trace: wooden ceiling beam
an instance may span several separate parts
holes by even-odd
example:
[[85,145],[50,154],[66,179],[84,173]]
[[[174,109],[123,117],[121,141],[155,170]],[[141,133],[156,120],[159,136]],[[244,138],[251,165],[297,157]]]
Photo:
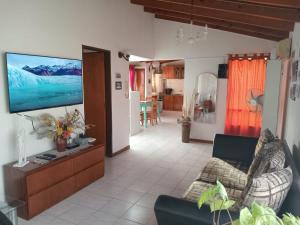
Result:
[[236,2],[249,3],[255,4],[266,5],[276,7],[282,7],[295,9],[300,9],[300,4],[299,0],[225,0],[228,1]]
[[[289,32],[275,30],[258,27],[251,25],[242,24],[235,22],[229,22],[222,20],[208,18],[200,16],[194,16],[193,19],[195,21],[201,22],[209,25],[218,26],[218,25],[227,28],[233,28],[239,30],[265,34],[272,36],[276,39],[283,39],[289,37]],[[190,16],[186,14],[174,12],[163,10],[158,10],[150,8],[145,7],[143,11],[153,13],[157,15],[168,16],[187,20],[191,21]]]
[[[225,11],[231,13],[237,13],[245,15],[245,14],[261,18],[269,18],[277,20],[282,20],[294,22],[300,22],[300,11],[297,9],[277,7],[274,7],[266,5],[259,5],[236,1],[216,0],[194,0],[193,4],[196,6],[201,7]],[[188,5],[193,5],[191,0],[187,1],[181,0],[160,0],[166,2],[185,4]]]
[[244,24],[253,25],[265,28],[284,31],[292,31],[294,28],[294,22],[276,20],[268,18],[261,19],[256,17],[248,16],[236,13],[229,13],[224,11],[207,8],[195,7],[191,7],[191,5],[177,3],[158,0],[131,0],[132,3],[142,5],[148,8],[160,9],[165,10],[182,13],[195,16],[201,16],[233,22],[237,21]]
[[231,13],[239,13],[245,15],[253,16],[261,18],[268,18],[276,20],[281,20],[295,22],[299,22],[300,20],[300,11],[296,9],[272,7],[263,5],[248,4],[243,2],[218,0],[194,0],[194,5],[196,6],[209,8],[219,10],[225,11]]
[[[238,30],[234,28],[223,28],[225,27],[214,25],[216,26],[210,26],[210,28],[236,33],[240,34],[254,37],[259,38],[276,41],[282,40],[277,38],[276,37],[264,34],[250,32]],[[184,19],[168,16],[160,15],[156,15],[155,13],[155,18],[160,19],[166,20],[175,21],[183,23],[190,23],[190,21],[186,19]],[[205,26],[205,23],[202,23],[197,21],[196,20],[195,25],[201,26]]]

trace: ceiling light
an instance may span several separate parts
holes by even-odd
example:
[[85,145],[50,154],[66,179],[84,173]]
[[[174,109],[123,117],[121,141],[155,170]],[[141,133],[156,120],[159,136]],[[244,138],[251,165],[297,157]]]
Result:
[[[196,26],[194,26],[193,14],[192,14],[194,6],[194,2],[192,0],[191,11],[191,15],[190,30],[190,34],[187,39],[187,43],[191,44],[191,45],[201,41],[203,40],[207,40],[208,32],[208,25],[206,24],[203,31],[200,30],[198,26]],[[184,41],[185,37],[186,36],[182,27],[180,27],[177,31],[176,38],[178,43],[182,43]],[[196,27],[196,31],[195,28],[195,27]]]

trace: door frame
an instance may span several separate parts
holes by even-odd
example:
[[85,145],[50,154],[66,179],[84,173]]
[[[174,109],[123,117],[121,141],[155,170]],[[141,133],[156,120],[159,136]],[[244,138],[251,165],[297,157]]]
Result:
[[105,101],[106,121],[106,153],[105,151],[106,156],[111,157],[113,156],[112,147],[112,103],[111,72],[111,52],[112,51],[103,49],[85,45],[82,45],[82,61],[83,59],[84,50],[86,50],[96,52],[100,52],[104,53],[105,79]]

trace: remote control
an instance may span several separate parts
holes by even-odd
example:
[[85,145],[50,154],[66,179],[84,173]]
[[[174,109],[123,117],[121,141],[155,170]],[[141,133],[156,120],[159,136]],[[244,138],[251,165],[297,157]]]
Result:
[[40,156],[36,156],[36,158],[46,160],[52,160],[53,158],[41,155]]
[[47,154],[43,154],[43,156],[44,156],[52,158],[56,158],[57,156],[53,154],[45,153]]

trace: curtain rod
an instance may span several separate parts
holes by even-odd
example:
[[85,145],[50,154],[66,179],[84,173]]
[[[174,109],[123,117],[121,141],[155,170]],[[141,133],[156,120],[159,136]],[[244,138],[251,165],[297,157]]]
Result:
[[257,54],[229,54],[228,56],[229,60],[245,60],[258,59],[262,59],[269,60],[271,55],[270,53],[261,53]]

